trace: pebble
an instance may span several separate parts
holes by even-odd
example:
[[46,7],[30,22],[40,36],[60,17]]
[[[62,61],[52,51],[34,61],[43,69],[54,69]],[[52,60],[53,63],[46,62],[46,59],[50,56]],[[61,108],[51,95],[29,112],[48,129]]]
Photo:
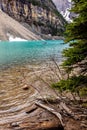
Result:
[[15,122],[10,125],[13,127],[18,127],[20,125],[16,122]]
[[30,88],[26,85],[24,85],[23,88],[23,90],[28,90]]

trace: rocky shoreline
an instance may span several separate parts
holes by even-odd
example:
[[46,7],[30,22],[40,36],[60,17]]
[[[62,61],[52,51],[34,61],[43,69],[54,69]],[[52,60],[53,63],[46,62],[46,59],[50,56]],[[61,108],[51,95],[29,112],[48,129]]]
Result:
[[[48,86],[53,82],[54,80],[54,82],[58,80],[58,77],[54,74],[54,70],[51,69],[51,67],[56,68],[51,64],[44,64],[40,65],[33,65],[17,66],[0,71],[0,89],[1,87],[0,96],[0,103],[1,101],[0,110],[0,129],[3,130],[86,130],[86,114],[87,112],[85,108],[82,108],[80,104],[74,104],[72,100],[68,100],[68,99],[64,97],[64,98],[56,91],[55,90]],[[56,115],[51,111],[47,111],[46,107],[48,107],[54,111],[61,114],[64,125],[61,124],[60,118],[56,117]],[[64,106],[68,106],[68,110],[62,107]],[[41,107],[40,104],[44,105],[45,107],[45,108]],[[74,112],[75,116],[72,116]],[[83,114],[85,111],[85,117],[84,114]]]

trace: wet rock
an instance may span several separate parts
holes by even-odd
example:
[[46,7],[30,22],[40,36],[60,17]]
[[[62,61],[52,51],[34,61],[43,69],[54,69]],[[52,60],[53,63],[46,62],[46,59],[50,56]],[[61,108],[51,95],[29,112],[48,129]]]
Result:
[[15,122],[10,125],[13,127],[19,127],[19,124],[16,122]]
[[6,91],[2,90],[0,91],[0,95],[3,94],[5,94],[5,92]]
[[60,125],[61,126],[49,128],[43,130],[64,130],[64,128]]
[[26,85],[24,85],[23,88],[23,90],[28,90],[30,88]]
[[37,108],[38,110],[38,107],[34,105],[30,107],[28,111],[25,112],[28,114],[34,112]]

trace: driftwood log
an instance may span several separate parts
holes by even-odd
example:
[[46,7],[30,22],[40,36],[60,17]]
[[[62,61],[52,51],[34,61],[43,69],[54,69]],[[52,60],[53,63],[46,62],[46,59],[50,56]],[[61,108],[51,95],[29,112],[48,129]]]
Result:
[[[55,99],[51,99],[47,97],[48,98],[44,97],[46,98],[37,98],[38,101],[40,101],[45,104],[46,102],[49,106],[50,103],[52,107],[52,103],[53,104],[57,103],[58,108],[62,111],[64,111],[67,115],[68,116],[69,116],[77,120],[77,118],[74,113],[69,107],[69,105],[68,107],[64,101],[64,99],[62,99],[59,97]],[[57,113],[56,109],[55,112]],[[41,105],[41,103],[38,104]],[[42,105],[43,105],[43,104],[42,103]]]
[[56,110],[45,105],[38,102],[35,102],[36,105],[48,111],[57,117],[60,121],[62,126],[64,126],[64,123],[63,123],[61,114],[55,111]]

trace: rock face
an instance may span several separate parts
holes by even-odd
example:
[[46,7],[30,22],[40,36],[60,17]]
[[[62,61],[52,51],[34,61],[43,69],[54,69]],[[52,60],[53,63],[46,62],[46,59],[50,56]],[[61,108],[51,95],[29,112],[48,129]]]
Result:
[[66,8],[70,8],[71,4],[71,0],[53,0],[53,1],[56,5],[59,11],[61,11],[65,12],[66,10]]
[[75,15],[69,12],[69,11],[71,8],[71,0],[53,0],[54,3],[59,11],[68,22],[71,22],[72,16]]
[[40,34],[47,34],[58,35],[62,35],[62,34],[64,30],[64,26],[66,22],[63,18],[59,13],[56,8],[56,7],[51,0],[47,1],[49,0],[1,0],[0,2],[0,6],[1,10],[8,14],[10,16],[22,23],[24,23],[24,26],[26,26],[25,24],[26,22],[33,31],[38,33],[38,34],[42,33]]

